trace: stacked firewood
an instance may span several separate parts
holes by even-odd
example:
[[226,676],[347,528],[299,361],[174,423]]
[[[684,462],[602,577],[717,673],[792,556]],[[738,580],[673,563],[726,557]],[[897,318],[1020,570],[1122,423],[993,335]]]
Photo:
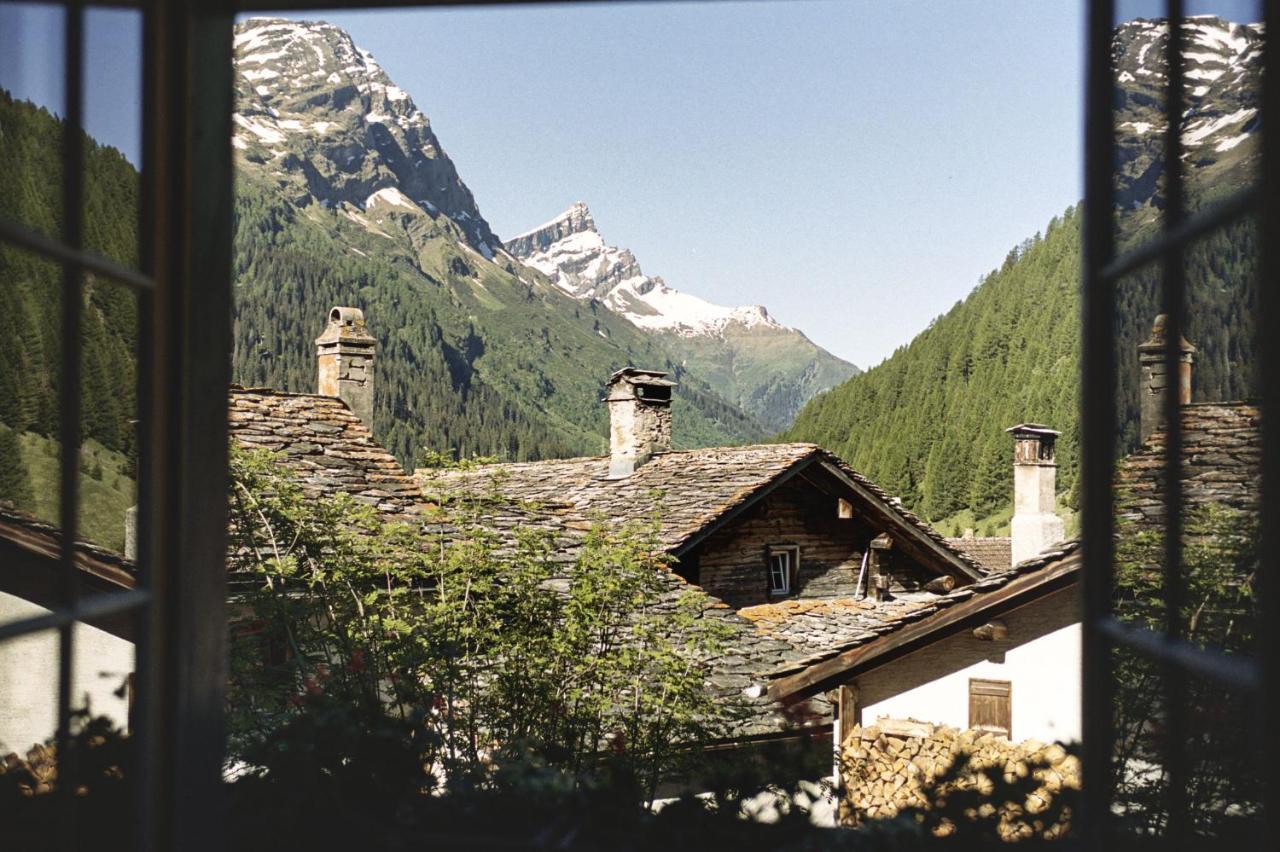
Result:
[[844,791],[840,810],[843,823],[856,826],[869,819],[891,818],[908,809],[932,810],[957,791],[975,792],[983,796],[994,796],[997,780],[1011,784],[1029,778],[1019,789],[1031,789],[1020,802],[991,801],[979,807],[983,816],[1000,812],[1000,833],[1009,839],[1047,831],[1034,816],[1048,811],[1056,796],[1064,789],[1080,789],[1080,763],[1059,744],[1046,744],[1035,740],[1013,743],[994,733],[975,730],[963,730],[913,721],[880,719],[874,726],[856,727],[843,738],[841,768]]
[[52,793],[56,779],[56,761],[53,747],[37,744],[27,751],[25,759],[15,752],[0,758],[0,785],[7,787],[12,785],[13,790],[25,796],[42,795]]

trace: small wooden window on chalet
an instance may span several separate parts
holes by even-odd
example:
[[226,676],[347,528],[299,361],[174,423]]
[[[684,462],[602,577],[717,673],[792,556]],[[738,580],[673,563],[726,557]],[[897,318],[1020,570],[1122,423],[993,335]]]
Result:
[[969,728],[992,733],[1011,739],[1011,682],[979,679],[969,679]]
[[799,548],[793,546],[777,547],[769,547],[768,558],[768,573],[769,595],[774,596],[781,596],[790,594],[795,586],[796,576],[799,564]]

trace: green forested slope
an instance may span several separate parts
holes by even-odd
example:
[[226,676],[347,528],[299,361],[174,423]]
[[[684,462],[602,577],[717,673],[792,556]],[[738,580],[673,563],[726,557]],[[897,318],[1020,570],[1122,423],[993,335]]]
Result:
[[1075,294],[1079,249],[1078,216],[1072,211],[1051,223],[1045,235],[1021,246],[971,294],[882,364],[809,402],[787,434],[788,439],[817,441],[843,456],[859,469],[930,518],[939,518],[965,507],[990,507],[1009,496],[1009,441],[1002,429],[1025,419],[1053,424],[1065,432],[1060,445],[1065,478],[1069,484],[1075,447],[1078,329]]
[[331,306],[346,303],[363,309],[370,329],[379,342],[375,398],[375,435],[406,465],[421,448],[522,460],[604,452],[607,431],[601,389],[610,372],[629,363],[671,369],[679,381],[674,422],[676,444],[688,447],[740,442],[760,438],[761,427],[676,364],[668,352],[625,320],[598,305],[581,303],[562,293],[535,272],[499,255],[491,262],[465,247],[445,218],[385,210],[358,219],[311,201],[295,206],[245,168],[237,186],[235,337],[233,372],[237,382],[304,392],[315,391],[315,342]]
[[[1070,209],[1041,235],[1021,245],[967,297],[883,363],[814,399],[784,436],[788,440],[810,440],[828,446],[927,517],[939,519],[969,508],[979,517],[1009,504],[1012,489],[1011,444],[1003,429],[1021,421],[1043,422],[1061,430],[1059,488],[1070,491],[1076,480],[1078,454],[1080,214]],[[1189,315],[1187,335],[1198,348],[1192,391],[1196,400],[1238,399],[1253,395],[1253,333],[1255,235],[1252,225],[1244,222],[1193,245],[1188,259]],[[1138,424],[1138,343],[1148,336],[1152,319],[1159,311],[1158,268],[1150,267],[1124,281],[1119,289],[1117,350],[1120,452],[1136,444]],[[1145,209],[1124,220],[1124,243],[1130,245],[1153,235],[1151,210]]]
[[[60,268],[24,250],[0,244],[0,289],[5,299],[0,313],[0,420],[12,434],[27,433],[56,438],[59,429],[58,397],[61,380],[61,295],[64,289]],[[136,341],[136,299],[128,289],[89,277],[84,288],[80,437],[85,441],[95,440],[104,450],[131,455],[133,451],[134,365]],[[62,229],[60,142],[63,123],[48,111],[0,92],[0,214],[40,233],[57,237]],[[86,247],[132,267],[137,263],[138,180],[136,171],[116,149],[100,146],[85,135],[84,239]],[[31,493],[30,472],[20,453],[4,452],[2,482],[10,484],[0,498],[20,498],[24,509]],[[12,451],[15,439],[11,436],[3,442]]]

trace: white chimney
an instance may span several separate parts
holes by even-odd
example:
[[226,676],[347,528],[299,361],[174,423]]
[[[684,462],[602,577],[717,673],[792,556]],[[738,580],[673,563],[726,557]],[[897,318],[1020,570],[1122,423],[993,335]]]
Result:
[[610,413],[610,478],[625,478],[648,461],[656,453],[671,450],[671,410],[672,390],[677,384],[667,379],[665,372],[639,369],[628,367],[614,373],[607,384],[605,401]]
[[1065,532],[1063,521],[1056,514],[1056,476],[1055,443],[1059,432],[1041,425],[1025,423],[1007,429],[1014,439],[1014,513],[1011,524],[1012,564],[1017,564],[1041,553],[1064,538]]

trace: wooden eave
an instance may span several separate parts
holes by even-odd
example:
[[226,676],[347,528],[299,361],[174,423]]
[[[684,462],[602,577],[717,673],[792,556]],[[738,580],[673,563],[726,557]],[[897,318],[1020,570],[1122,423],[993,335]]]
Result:
[[1077,551],[1037,571],[1015,578],[996,590],[976,594],[971,598],[870,642],[857,646],[794,674],[776,679],[768,688],[769,697],[784,703],[794,703],[840,685],[851,679],[986,621],[993,617],[1019,608],[1073,585],[1077,581],[1080,557]]
[[798,460],[767,483],[744,496],[731,506],[715,515],[709,522],[688,536],[677,546],[670,551],[671,555],[680,558],[717,531],[732,521],[787,482],[813,463],[819,450],[815,447],[814,452]]
[[[878,495],[849,476],[837,465],[827,459],[824,451],[815,446],[811,453],[800,459],[767,483],[748,494],[689,536],[670,552],[678,559],[780,487],[813,466],[818,466],[843,486],[865,506],[869,507],[880,526],[893,531],[895,542],[926,568],[942,563],[951,575],[966,583],[981,580],[984,575],[967,564],[956,554],[901,516]],[[813,487],[819,487],[806,477],[801,476]]]
[[890,507],[878,496],[848,475],[839,466],[825,459],[820,465],[859,497],[862,502],[870,507],[887,528],[895,532],[894,541],[925,567],[940,560],[951,569],[951,573],[959,580],[976,581],[983,578],[983,574],[965,563],[959,556],[908,521]]
[[[0,516],[0,591],[20,598],[47,609],[56,609],[61,603],[57,581],[60,544],[57,532],[25,525]],[[78,544],[74,563],[79,571],[82,597],[101,595],[133,589],[136,583],[134,576],[124,565],[98,556]],[[94,619],[86,622],[117,637],[133,641],[134,619],[126,613]]]

